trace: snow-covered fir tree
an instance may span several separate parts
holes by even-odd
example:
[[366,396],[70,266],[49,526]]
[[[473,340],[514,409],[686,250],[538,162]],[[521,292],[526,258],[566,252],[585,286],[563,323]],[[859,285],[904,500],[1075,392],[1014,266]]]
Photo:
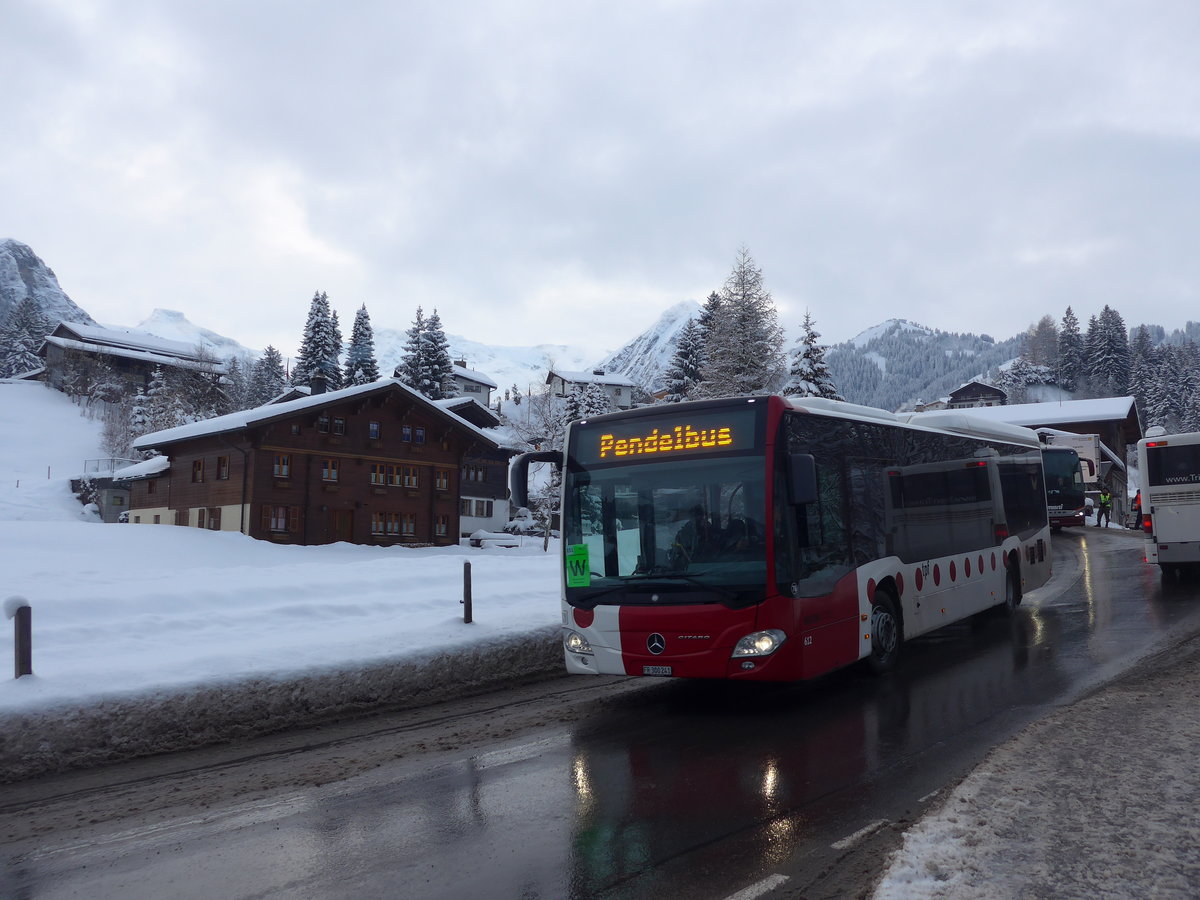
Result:
[[331,311],[327,295],[323,292],[316,292],[312,299],[297,358],[292,370],[291,383],[295,386],[309,386],[315,372],[319,371],[324,375],[328,389],[335,389],[341,386],[341,369],[339,361],[342,347],[340,331],[335,314]]
[[346,353],[344,386],[352,386],[372,383],[380,378],[379,367],[375,356],[374,337],[369,315],[364,303],[356,313],[352,329],[350,341]]
[[264,405],[283,393],[287,382],[282,356],[278,350],[269,344],[259,359],[253,364],[249,384],[248,404],[251,408]]
[[783,334],[770,293],[766,290],[761,269],[756,265],[745,246],[739,252],[731,272],[719,294],[719,302],[713,310],[705,341],[703,380],[699,393],[706,397],[741,396],[772,392],[778,388],[787,372],[783,346]]
[[609,396],[599,384],[592,382],[585,385],[575,385],[565,399],[562,417],[563,426],[570,422],[605,414],[612,411],[610,400]]
[[676,348],[665,376],[666,386],[665,402],[680,402],[693,398],[702,379],[703,350],[702,331],[698,319],[690,319],[679,332],[676,342]]
[[826,348],[818,343],[820,335],[815,329],[814,323],[810,312],[806,310],[802,324],[803,334],[797,342],[800,346],[794,357],[783,392],[787,396],[816,397],[839,400],[844,399],[837,389],[825,359]]
[[1141,325],[1135,330],[1130,346],[1130,375],[1129,390],[1143,413],[1147,408],[1147,398],[1152,382],[1157,379],[1159,362],[1155,346],[1145,325]]
[[429,371],[428,378],[433,392],[427,396],[435,400],[452,398],[458,396],[457,385],[453,378],[453,363],[449,349],[449,343],[436,307],[427,322],[427,340],[426,345],[429,356]]
[[1057,385],[1069,391],[1074,391],[1083,374],[1084,358],[1084,338],[1080,331],[1079,322],[1072,309],[1069,305],[1063,317],[1058,333],[1058,361],[1055,373]]
[[43,315],[39,306],[31,297],[26,297],[17,304],[0,327],[0,377],[9,377],[21,374],[40,367],[42,363],[36,352],[47,335],[54,327]]
[[422,308],[418,307],[413,323],[406,333],[407,338],[401,360],[395,371],[395,376],[427,397],[434,400],[456,395],[451,376],[453,369],[446,338],[436,309],[428,320],[424,316]]
[[1085,342],[1087,356],[1084,367],[1091,396],[1098,397],[1118,397],[1127,395],[1130,373],[1130,355],[1128,335],[1122,316],[1106,304],[1098,317],[1092,319]]
[[1057,329],[1051,316],[1045,314],[1037,323],[1029,328],[1025,335],[1024,356],[1032,366],[1038,366],[1048,369],[1052,372],[1056,370],[1058,365],[1058,349],[1059,337]]
[[250,407],[252,367],[250,363],[235,354],[226,361],[224,382],[228,411],[237,411]]

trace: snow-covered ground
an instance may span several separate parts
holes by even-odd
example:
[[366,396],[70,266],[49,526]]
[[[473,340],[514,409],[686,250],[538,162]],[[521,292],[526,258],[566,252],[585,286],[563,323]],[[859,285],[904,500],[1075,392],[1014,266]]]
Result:
[[[340,544],[320,547],[277,546],[236,534],[166,526],[106,525],[87,515],[69,490],[69,479],[82,473],[84,459],[101,457],[99,423],[85,419],[65,396],[33,383],[0,383],[0,546],[3,558],[0,601],[21,596],[33,607],[33,677],[0,679],[0,713],[88,706],[109,699],[264,676],[288,677],[324,669],[426,659],[538,631],[559,621],[557,554],[530,537],[521,548],[399,549]],[[464,562],[471,562],[474,623],[464,625],[462,599]],[[6,666],[11,631],[0,645]]]

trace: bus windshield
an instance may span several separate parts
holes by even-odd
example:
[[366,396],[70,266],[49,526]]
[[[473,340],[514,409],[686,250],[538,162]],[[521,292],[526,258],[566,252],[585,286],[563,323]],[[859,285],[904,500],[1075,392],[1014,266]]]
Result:
[[[574,604],[646,602],[652,584],[656,603],[718,601],[738,605],[753,601],[747,592],[761,600],[766,577],[765,534],[765,460],[760,456],[733,456],[723,458],[683,459],[585,469],[568,466],[564,493],[563,526],[568,558],[567,599]],[[707,597],[697,598],[697,587],[709,588]]]
[[1085,493],[1080,463],[1078,455],[1073,449],[1043,449],[1043,463],[1045,474],[1047,501],[1051,507],[1074,508],[1083,506]]

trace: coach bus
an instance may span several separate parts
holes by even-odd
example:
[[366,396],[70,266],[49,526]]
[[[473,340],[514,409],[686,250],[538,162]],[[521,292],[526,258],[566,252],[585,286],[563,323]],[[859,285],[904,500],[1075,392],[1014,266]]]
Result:
[[1084,482],[1081,462],[1077,450],[1067,447],[1045,446],[1042,450],[1049,520],[1052,531],[1056,531],[1065,526],[1081,526],[1085,524],[1086,507]]
[[1137,459],[1142,482],[1142,525],[1145,536],[1146,561],[1159,565],[1164,574],[1180,575],[1200,568],[1200,432],[1143,437],[1137,444]]
[[554,462],[562,465],[562,627],[568,672],[794,682],[863,660],[879,672],[895,666],[903,641],[995,606],[1014,608],[1025,593],[1050,577],[1049,530],[1040,444],[1033,431],[951,413],[895,414],[836,401],[762,396],[643,407],[575,422],[568,427],[565,451],[524,454],[513,462],[511,484],[515,504],[526,504],[530,462]]

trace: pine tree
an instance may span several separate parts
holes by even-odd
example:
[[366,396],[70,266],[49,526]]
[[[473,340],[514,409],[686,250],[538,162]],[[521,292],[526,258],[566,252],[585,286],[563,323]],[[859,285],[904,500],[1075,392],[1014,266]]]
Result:
[[93,377],[89,386],[88,401],[89,406],[96,406],[102,409],[112,406],[117,406],[123,401],[127,393],[127,386],[125,381],[105,357],[101,357],[96,362],[93,368]]
[[406,331],[406,340],[401,359],[394,372],[394,376],[409,386],[424,394],[421,386],[427,367],[427,324],[422,307],[418,306],[412,326]]
[[1080,332],[1079,323],[1070,306],[1067,306],[1058,334],[1058,360],[1056,375],[1058,385],[1067,391],[1074,391],[1083,374],[1084,354],[1084,339]]
[[262,406],[281,394],[287,385],[282,356],[279,351],[269,344],[262,355],[253,365],[249,383],[249,394],[247,399],[250,407]]
[[702,378],[703,347],[701,326],[697,319],[690,319],[679,332],[674,355],[664,377],[667,384],[665,402],[679,402],[692,399]]
[[428,369],[429,397],[435,400],[456,397],[458,393],[457,386],[453,379],[453,363],[449,350],[449,345],[436,307],[426,324],[426,345],[428,356]]
[[844,400],[837,389],[825,359],[826,348],[817,343],[820,336],[816,331],[810,312],[806,310],[802,325],[804,333],[798,341],[802,348],[795,356],[788,379],[783,391],[787,395],[806,397],[819,397],[838,400]]
[[235,355],[228,360],[226,364],[225,383],[226,407],[221,413],[246,409],[253,405],[251,401],[251,388],[252,368],[246,361]]
[[1085,367],[1090,385],[1095,396],[1125,396],[1128,390],[1130,374],[1130,354],[1128,336],[1124,322],[1120,315],[1109,306],[1105,305],[1098,318],[1093,320],[1096,328],[1089,327],[1087,342],[1088,357]]
[[1135,332],[1130,348],[1130,381],[1129,388],[1139,408],[1143,410],[1147,409],[1147,395],[1151,382],[1157,379],[1158,360],[1147,328],[1143,324]]
[[53,325],[43,315],[36,302],[30,297],[26,297],[12,310],[0,329],[0,377],[11,377],[40,367],[42,363],[36,352],[48,333],[53,330]]
[[344,386],[352,386],[372,383],[380,378],[379,368],[375,356],[373,331],[365,303],[356,313],[352,329],[350,342],[346,354]]
[[705,343],[704,376],[701,392],[704,396],[743,396],[774,391],[786,375],[782,333],[770,293],[764,287],[762,272],[754,262],[747,249],[743,247],[720,294],[720,302],[714,310]]
[[[520,406],[522,399],[522,395],[518,386],[515,382],[511,388],[511,401],[514,406]],[[506,393],[506,399],[510,398]]]
[[335,389],[341,386],[341,370],[339,362],[342,346],[342,339],[335,312],[331,312],[327,295],[323,292],[316,292],[312,299],[297,359],[292,371],[292,384],[296,386],[309,386],[315,373],[319,371],[325,378],[328,389]]

